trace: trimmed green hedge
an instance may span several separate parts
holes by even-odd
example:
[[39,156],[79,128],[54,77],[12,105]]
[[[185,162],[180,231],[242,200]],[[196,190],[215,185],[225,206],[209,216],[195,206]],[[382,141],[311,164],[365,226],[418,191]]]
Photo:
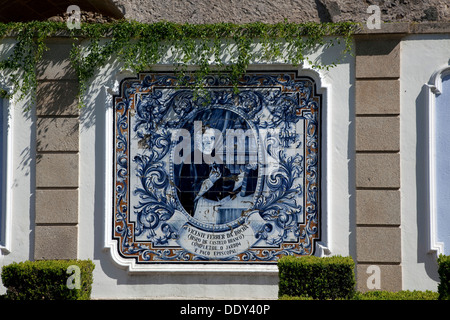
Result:
[[355,277],[354,270],[355,264],[351,257],[334,256],[330,257],[319,257],[313,256],[297,257],[287,256],[280,259],[278,263],[279,275],[279,288],[278,296],[281,297],[289,296],[294,297],[301,297],[307,299],[348,299],[352,298],[355,292]]
[[[285,300],[336,299],[371,300],[450,300],[450,256],[440,255],[438,259],[440,282],[438,286],[438,292],[426,291],[411,291],[407,290],[395,292],[383,291],[373,291],[362,293],[355,291],[354,263],[351,257],[344,257],[338,256],[321,258],[313,256],[309,256],[298,258],[289,256],[281,258],[278,263],[279,275],[279,298]],[[90,300],[91,289],[95,265],[89,260],[43,260],[41,261],[29,261],[11,264],[3,267],[1,271],[2,284],[8,289],[6,295],[0,296],[0,299],[25,300]],[[76,274],[69,267],[74,265],[78,266],[80,271],[80,288],[70,288],[74,284],[73,280]]]
[[[356,292],[354,296],[350,300],[438,300],[439,295],[437,292],[426,290],[428,291],[412,291],[406,290],[394,292],[378,290],[379,291],[360,292]],[[278,298],[281,300],[313,300],[309,297],[294,297],[285,295]]]
[[350,257],[346,258],[338,256],[322,258],[311,256],[298,258],[290,257],[281,258],[278,264],[279,270],[279,299],[286,300],[336,299],[369,300],[450,300],[450,256],[440,255],[438,259],[438,271],[440,279],[438,286],[438,292],[428,290],[424,291],[416,291],[404,290],[393,292],[380,290],[364,292],[358,292],[352,288],[355,286],[354,271],[354,265],[353,261]]
[[427,291],[405,290],[394,292],[378,290],[379,291],[371,291],[362,293],[358,292],[354,296],[353,300],[438,300],[438,293],[431,291],[427,290]]
[[[19,300],[90,300],[91,288],[93,280],[93,271],[95,266],[91,260],[42,260],[40,261],[28,261],[7,265],[2,268],[1,276],[3,284],[7,289],[4,299]],[[80,272],[78,277],[78,267]],[[80,280],[78,283],[76,277]]]
[[438,258],[438,273],[440,278],[440,282],[438,285],[439,300],[450,300],[450,256],[446,256],[441,254]]

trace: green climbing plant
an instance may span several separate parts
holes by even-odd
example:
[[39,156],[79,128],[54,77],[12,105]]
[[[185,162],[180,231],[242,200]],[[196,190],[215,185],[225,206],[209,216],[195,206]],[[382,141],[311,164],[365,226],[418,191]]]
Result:
[[[302,24],[285,22],[274,24],[267,24],[258,22],[245,24],[219,23],[213,24],[180,24],[169,22],[160,22],[148,24],[125,20],[111,23],[82,23],[80,29],[68,29],[65,23],[44,21],[38,22],[0,24],[0,34],[2,38],[11,37],[16,40],[11,54],[0,61],[0,70],[7,71],[13,88],[11,92],[1,91],[0,95],[4,97],[19,94],[20,100],[29,92],[34,93],[37,85],[36,66],[46,49],[45,40],[62,33],[73,40],[73,45],[70,55],[70,60],[78,78],[80,102],[90,80],[98,69],[105,65],[109,59],[114,58],[121,62],[124,68],[137,72],[151,70],[151,66],[160,63],[169,56],[171,63],[181,79],[188,73],[192,74],[196,80],[192,85],[201,90],[204,76],[212,72],[226,72],[235,83],[245,72],[252,61],[264,62],[279,61],[297,66],[306,61],[314,68],[320,69],[334,67],[342,57],[351,52],[352,35],[358,28],[358,24],[350,22],[332,23],[306,23]],[[341,55],[328,65],[323,65],[318,62],[309,60],[307,54],[321,47],[327,48],[343,41],[345,45]]]

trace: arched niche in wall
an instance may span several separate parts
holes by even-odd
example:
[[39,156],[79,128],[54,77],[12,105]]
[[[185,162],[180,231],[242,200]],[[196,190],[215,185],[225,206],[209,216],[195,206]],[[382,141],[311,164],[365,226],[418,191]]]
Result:
[[446,66],[435,72],[432,76],[428,84],[428,109],[428,138],[429,144],[428,157],[429,209],[429,250],[438,254],[450,254],[450,156],[450,66]]

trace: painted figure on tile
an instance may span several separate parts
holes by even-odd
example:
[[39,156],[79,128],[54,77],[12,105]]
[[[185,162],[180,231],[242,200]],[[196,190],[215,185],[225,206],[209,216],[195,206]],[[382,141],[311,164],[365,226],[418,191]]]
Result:
[[257,180],[257,164],[251,153],[251,143],[247,143],[245,150],[235,150],[236,140],[236,132],[240,133],[250,129],[244,119],[237,114],[229,110],[217,108],[199,112],[186,126],[194,139],[191,144],[192,150],[189,156],[184,157],[185,161],[179,165],[175,167],[175,183],[177,187],[178,195],[181,204],[188,213],[196,219],[202,222],[217,224],[226,223],[239,217],[249,206],[256,188]]

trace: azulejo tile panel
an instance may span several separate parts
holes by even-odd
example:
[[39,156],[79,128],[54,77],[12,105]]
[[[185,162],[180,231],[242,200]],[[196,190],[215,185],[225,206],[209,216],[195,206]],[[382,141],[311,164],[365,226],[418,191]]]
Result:
[[[204,79],[205,89],[198,92],[171,73],[140,73],[136,78],[122,80],[119,95],[114,97],[114,211],[112,236],[122,257],[132,259],[141,264],[168,263],[274,263],[284,255],[310,255],[314,253],[315,242],[320,239],[320,119],[322,99],[312,78],[299,76],[296,72],[249,72],[240,81],[236,89],[226,75],[211,75]],[[194,80],[188,77],[187,83]]]

